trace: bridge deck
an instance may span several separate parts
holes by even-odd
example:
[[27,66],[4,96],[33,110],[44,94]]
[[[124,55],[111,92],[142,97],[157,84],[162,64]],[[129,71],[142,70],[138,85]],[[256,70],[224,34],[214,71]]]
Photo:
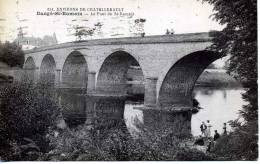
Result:
[[88,40],[73,42],[63,43],[50,46],[35,48],[34,49],[25,51],[25,55],[26,54],[43,51],[48,50],[66,48],[71,47],[75,47],[76,50],[85,49],[87,48],[83,46],[105,45],[110,45],[131,44],[151,44],[158,43],[156,44],[163,43],[172,43],[193,42],[208,42],[212,40],[212,38],[208,32],[204,32],[202,33],[192,33],[184,34],[164,35],[159,35],[140,37],[130,37],[116,38],[96,39],[92,40]]

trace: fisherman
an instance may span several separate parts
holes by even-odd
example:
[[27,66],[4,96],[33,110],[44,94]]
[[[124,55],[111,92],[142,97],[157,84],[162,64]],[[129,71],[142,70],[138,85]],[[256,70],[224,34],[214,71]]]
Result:
[[215,130],[214,138],[214,142],[215,141],[220,138],[220,134],[216,131],[218,130]]
[[226,135],[227,133],[227,127],[225,122],[223,125],[223,135]]
[[204,121],[203,121],[201,125],[200,126],[202,136],[206,137],[206,131],[207,127]]
[[211,129],[212,125],[210,124],[210,120],[207,120],[207,122],[206,127],[207,125],[206,133],[206,137],[210,138],[211,136]]

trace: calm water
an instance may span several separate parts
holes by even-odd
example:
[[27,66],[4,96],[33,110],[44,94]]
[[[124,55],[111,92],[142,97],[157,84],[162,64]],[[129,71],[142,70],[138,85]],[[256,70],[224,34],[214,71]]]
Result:
[[[195,98],[199,101],[200,105],[203,109],[202,109],[197,113],[192,115],[191,126],[193,135],[200,135],[200,125],[202,121],[210,120],[212,125],[212,130],[218,130],[222,134],[222,127],[224,122],[238,118],[238,112],[242,107],[246,103],[242,100],[241,93],[244,91],[241,89],[224,89],[204,88],[195,88],[194,92]],[[141,106],[136,104],[126,103],[125,108],[124,117],[129,130],[131,131],[135,130],[134,123],[134,119],[137,117],[141,122],[143,116],[141,111],[133,109],[134,106]],[[227,127],[229,131],[231,127]]]
[[[200,135],[200,125],[202,121],[210,120],[212,125],[212,131],[217,130],[222,134],[222,127],[224,122],[238,118],[238,112],[242,107],[246,103],[242,100],[241,93],[244,91],[241,89],[227,89],[201,88],[196,87],[194,91],[194,96],[199,102],[202,109],[197,113],[192,115],[191,126],[193,135]],[[63,111],[63,115],[68,123],[71,122],[71,124],[80,124],[84,123],[87,115],[86,111],[86,99],[84,94],[77,94],[70,91],[66,94],[62,94],[61,103],[64,107]],[[104,103],[103,107],[101,103],[99,107],[103,110],[101,115],[106,115],[108,108],[119,112],[118,114],[122,113],[126,122],[125,122],[130,132],[136,130],[135,125],[134,127],[135,118],[139,119],[142,123],[143,119],[142,111],[133,108],[144,105],[142,104],[134,104],[131,102],[126,102],[125,107],[118,104],[113,103],[107,107],[108,104]],[[227,127],[229,131],[231,127]]]
[[[195,97],[200,103],[200,105],[203,109],[198,112],[197,114],[193,114],[192,121],[191,120],[192,126],[192,132],[195,136],[200,134],[200,128],[201,121],[203,121],[210,120],[210,121],[212,125],[212,130],[217,130],[221,133],[222,133],[223,123],[228,121],[231,120],[237,119],[239,115],[238,114],[239,110],[241,110],[243,105],[245,105],[245,103],[242,98],[241,93],[245,92],[241,89],[218,89],[200,88],[196,88],[194,92],[195,96]],[[226,127],[229,128],[226,130],[230,130],[230,127]]]

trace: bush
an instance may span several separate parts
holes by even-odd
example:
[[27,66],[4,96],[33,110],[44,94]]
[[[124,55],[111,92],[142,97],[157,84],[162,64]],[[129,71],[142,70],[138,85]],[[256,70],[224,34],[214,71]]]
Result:
[[83,160],[87,161],[98,160],[115,160],[106,152],[101,149],[103,149],[102,145],[100,146],[101,141],[100,140],[100,136],[98,137],[96,132],[92,131],[85,125],[81,125],[79,126],[71,129],[67,128],[62,131],[58,132],[59,131],[52,131],[48,137],[50,140],[50,145],[53,149],[49,152],[44,155],[41,160],[64,161],[68,161]]
[[48,147],[47,141],[45,137],[47,133],[49,127],[53,126],[56,122],[56,118],[59,114],[59,108],[53,100],[54,98],[54,93],[44,85],[40,84],[36,86],[32,84],[20,83],[16,83],[8,85],[1,88],[1,95],[2,99],[0,109],[0,134],[1,146],[0,155],[3,160],[31,160],[27,159],[26,155],[22,154],[27,145],[28,149],[30,147],[39,148],[39,152],[43,152],[47,151]]
[[213,151],[214,154],[218,156],[219,160],[257,160],[258,156],[258,145],[257,141],[258,137],[257,132],[258,134],[258,127],[254,125],[258,124],[255,122],[249,122],[246,124],[242,124],[236,121],[234,121],[230,124],[234,127],[235,127],[234,131],[227,135],[223,135],[218,139]]
[[175,157],[175,160],[180,161],[210,161],[215,159],[215,157],[211,156],[208,154],[206,154],[198,150],[193,148],[194,149],[188,148],[184,148],[180,149],[177,153]]
[[182,135],[176,135],[171,131],[172,127],[169,128],[161,127],[161,130],[149,130],[144,126],[138,126],[142,127],[139,132],[137,138],[133,138],[126,130],[123,125],[123,120],[112,127],[100,129],[97,126],[95,130],[89,128],[85,124],[72,129],[66,129],[60,132],[59,135],[50,135],[50,139],[53,149],[40,160],[67,161],[73,161],[77,160],[84,161],[93,161],[91,160],[100,161],[148,161],[171,160],[212,160],[212,158],[197,150],[190,150],[189,146],[184,149],[182,146],[185,141]]
[[24,62],[24,53],[21,48],[20,46],[13,42],[13,43],[8,42],[2,43],[0,41],[0,61],[1,61],[8,64],[9,66],[13,67],[17,66],[22,67]]

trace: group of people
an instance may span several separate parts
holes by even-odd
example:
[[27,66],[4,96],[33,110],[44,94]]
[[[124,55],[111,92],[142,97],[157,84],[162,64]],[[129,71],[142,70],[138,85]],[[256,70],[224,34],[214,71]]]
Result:
[[[212,147],[214,147],[216,140],[218,140],[220,137],[220,135],[217,130],[213,131],[215,132],[213,139],[213,141],[211,135],[211,130],[212,126],[209,119],[208,121],[207,119],[206,123],[203,121],[200,126],[201,131],[201,135],[199,139],[197,139],[195,143],[199,145],[204,145],[204,141],[206,140],[203,139],[206,139],[207,147],[207,151],[210,151]],[[225,122],[223,125],[223,135],[226,135],[227,133],[227,127]]]
[[[207,120],[207,121],[205,124],[204,120],[200,126],[201,132],[202,137],[210,138],[211,136],[211,131],[212,125],[210,124],[210,120]],[[214,139],[214,141],[218,139],[220,136],[220,135],[217,130],[215,130]],[[225,122],[223,125],[223,133],[224,135],[227,134],[227,127]]]

